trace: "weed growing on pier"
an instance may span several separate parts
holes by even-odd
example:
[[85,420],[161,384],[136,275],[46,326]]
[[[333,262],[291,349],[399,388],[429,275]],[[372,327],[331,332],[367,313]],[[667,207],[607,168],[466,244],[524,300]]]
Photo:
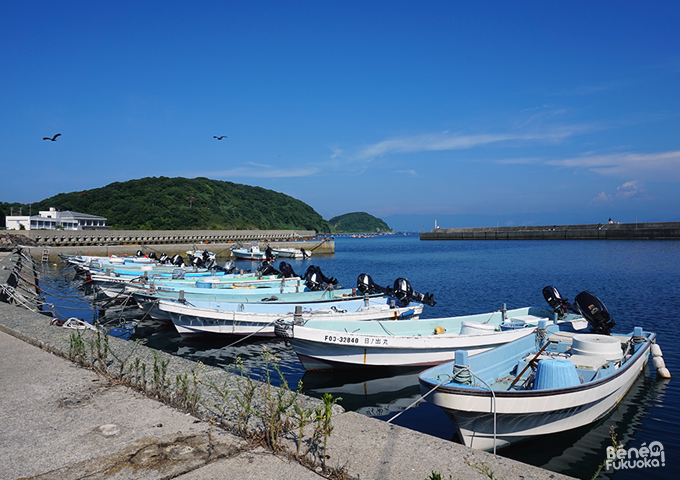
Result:
[[[432,471],[430,475],[426,480],[443,480],[441,473],[434,471]],[[452,479],[451,475],[449,475],[449,479]]]
[[195,411],[200,398],[198,391],[199,381],[196,370],[192,368],[191,373],[191,386],[189,379],[188,374],[178,375],[175,378],[176,385],[172,403],[178,407],[188,411]]
[[497,477],[496,477],[494,472],[486,465],[482,463],[481,465],[474,463],[470,463],[469,459],[465,458],[465,463],[472,467],[487,477],[491,480],[497,480]]
[[69,349],[68,358],[73,361],[81,365],[86,365],[85,350],[85,342],[80,331],[75,331],[70,334],[69,341]]
[[[280,360],[264,348],[261,356],[265,366],[265,384],[264,401],[262,407],[255,410],[255,414],[262,419],[264,428],[263,431],[264,443],[273,450],[277,451],[279,447],[279,441],[282,434],[291,428],[291,424],[288,412],[296,402],[301,389],[301,384],[298,385],[298,389],[294,391],[291,390],[284,376],[280,370],[279,364]],[[272,370],[277,374],[281,384],[278,388],[273,388],[271,381]]]
[[[134,347],[125,358],[121,358],[120,356],[116,355],[114,351],[110,348],[109,352],[115,360],[119,365],[119,369],[118,376],[121,380],[125,380],[125,370],[127,363],[135,352],[140,344],[139,340],[136,340]],[[137,366],[137,373],[138,371],[140,361],[138,357],[136,358]]]
[[[242,359],[238,358],[233,366],[227,368],[224,382],[219,384],[209,375],[200,375],[195,368],[189,373],[175,375],[174,382],[167,377],[170,358],[163,359],[157,352],[153,352],[152,378],[147,383],[147,365],[137,357],[131,360],[139,343],[125,356],[116,354],[111,348],[108,335],[100,330],[94,332],[78,330],[70,334],[68,356],[72,361],[94,370],[115,382],[124,384],[189,412],[196,412],[200,405],[215,409],[220,415],[218,422],[233,421],[234,428],[240,436],[277,452],[286,451],[281,440],[286,433],[295,432],[297,446],[295,454],[290,452],[291,457],[306,465],[319,465],[329,478],[340,479],[345,477],[345,469],[329,469],[326,464],[328,439],[334,429],[331,422],[333,407],[340,400],[327,393],[323,396],[321,406],[305,408],[301,380],[295,390],[291,389],[280,368],[280,360],[265,348],[262,353],[264,369],[264,381],[260,382],[251,378],[245,370]],[[202,384],[217,395],[218,399],[209,404],[199,396]],[[251,422],[259,418],[259,427]],[[311,425],[307,439],[304,435]],[[115,362],[119,364],[109,371]]]
[[208,377],[206,385],[217,394],[222,402],[215,402],[211,405],[221,414],[220,422],[224,422],[230,406],[237,414],[236,426],[237,432],[244,437],[249,437],[248,423],[252,415],[252,403],[256,391],[257,385],[250,377],[245,374],[242,359],[237,356],[236,363],[236,367],[239,373],[236,378],[236,392],[232,392],[229,388],[230,368],[227,368],[227,373],[224,382],[220,386],[212,378]]
[[153,369],[153,389],[158,398],[163,398],[168,384],[166,377],[167,373],[167,367],[169,363],[170,359],[161,360],[158,354],[154,350],[153,355],[154,360]]

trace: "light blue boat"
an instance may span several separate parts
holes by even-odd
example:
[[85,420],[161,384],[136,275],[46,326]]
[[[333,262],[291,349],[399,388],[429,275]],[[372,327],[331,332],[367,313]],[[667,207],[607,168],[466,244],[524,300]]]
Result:
[[620,334],[609,333],[613,325],[605,306],[589,292],[583,292],[574,299],[578,309],[588,322],[590,329],[576,331],[568,322],[549,325],[541,324],[535,334],[473,356],[464,347],[455,352],[455,360],[431,368],[420,373],[421,392],[427,401],[442,408],[452,420],[464,444],[475,449],[490,450],[539,436],[552,434],[588,425],[604,417],[625,395],[646,364],[651,353],[661,355],[655,342],[656,334],[637,327],[631,332]]

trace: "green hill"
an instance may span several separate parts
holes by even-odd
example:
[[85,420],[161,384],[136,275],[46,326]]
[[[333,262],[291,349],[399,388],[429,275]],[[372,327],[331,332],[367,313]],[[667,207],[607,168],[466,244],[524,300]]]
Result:
[[334,229],[340,233],[358,233],[381,232],[388,232],[392,231],[388,225],[384,221],[365,212],[354,212],[345,214],[331,218],[329,222]]
[[[278,229],[303,230],[313,230],[323,233],[331,233],[330,224],[308,205],[287,195],[262,188],[204,178],[185,178],[149,177],[125,182],[116,182],[103,187],[80,192],[62,193],[31,205],[32,214],[54,207],[59,210],[68,210],[106,217],[108,226],[114,229],[152,229],[165,230],[188,229],[253,229],[274,230]],[[19,206],[23,206],[23,214],[27,215],[29,210],[27,205],[3,203],[0,207],[3,215],[9,215],[9,206],[13,207],[16,216]]]

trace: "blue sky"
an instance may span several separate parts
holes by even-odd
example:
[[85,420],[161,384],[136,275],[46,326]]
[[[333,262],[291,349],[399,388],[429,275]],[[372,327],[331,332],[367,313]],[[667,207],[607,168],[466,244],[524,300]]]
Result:
[[[206,177],[274,189],[306,202],[325,218],[361,210],[381,218],[397,230],[431,229],[435,218],[442,227],[569,223],[679,221],[680,213],[680,3],[669,1],[460,2],[344,1],[171,2],[24,2],[4,2],[0,22],[0,201],[30,203],[60,193],[101,187],[109,183],[150,176]],[[63,135],[54,142],[41,140],[58,132]]]

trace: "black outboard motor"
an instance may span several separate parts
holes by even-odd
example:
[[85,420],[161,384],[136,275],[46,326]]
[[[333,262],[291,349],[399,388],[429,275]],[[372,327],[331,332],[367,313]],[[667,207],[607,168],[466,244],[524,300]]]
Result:
[[171,264],[177,266],[185,266],[184,261],[181,256],[176,254],[176,255],[173,256],[171,260]]
[[404,278],[397,278],[394,283],[393,290],[393,295],[401,302],[402,306],[407,306],[412,301],[416,301],[431,306],[435,306],[436,304],[432,295],[428,293],[424,294],[414,291],[411,286],[409,281]]
[[287,278],[297,277],[297,275],[290,264],[285,262],[280,262],[279,269],[282,277]]
[[361,293],[365,295],[378,294],[383,294],[388,290],[380,286],[375,283],[372,278],[369,274],[362,273],[358,276],[357,281],[357,288]]
[[265,260],[258,266],[257,272],[260,276],[275,275],[281,275],[281,272],[275,269],[271,261]]
[[569,303],[568,298],[563,298],[557,288],[551,286],[547,286],[543,288],[542,292],[545,299],[549,305],[558,316],[558,319],[562,319],[569,313],[570,309],[573,313],[577,309]]
[[608,335],[611,333],[611,329],[615,326],[615,322],[610,317],[608,310],[601,300],[588,291],[583,291],[576,296],[574,300],[575,305],[590,325],[593,333]]
[[201,257],[191,257],[190,261],[190,265],[196,268],[202,268],[204,267],[204,263]]
[[149,258],[153,260],[157,260],[157,255],[156,257],[155,251],[154,253],[153,251],[148,254],[148,258]]
[[166,253],[164,251],[159,258],[159,263],[164,264],[168,263],[170,259]]
[[140,250],[139,249],[136,253],[136,256],[139,257],[143,257],[144,255],[142,251]]
[[308,288],[313,291],[332,289],[339,281],[333,277],[329,278],[324,275],[319,267],[312,265],[310,265],[302,278],[305,279],[305,283]]

